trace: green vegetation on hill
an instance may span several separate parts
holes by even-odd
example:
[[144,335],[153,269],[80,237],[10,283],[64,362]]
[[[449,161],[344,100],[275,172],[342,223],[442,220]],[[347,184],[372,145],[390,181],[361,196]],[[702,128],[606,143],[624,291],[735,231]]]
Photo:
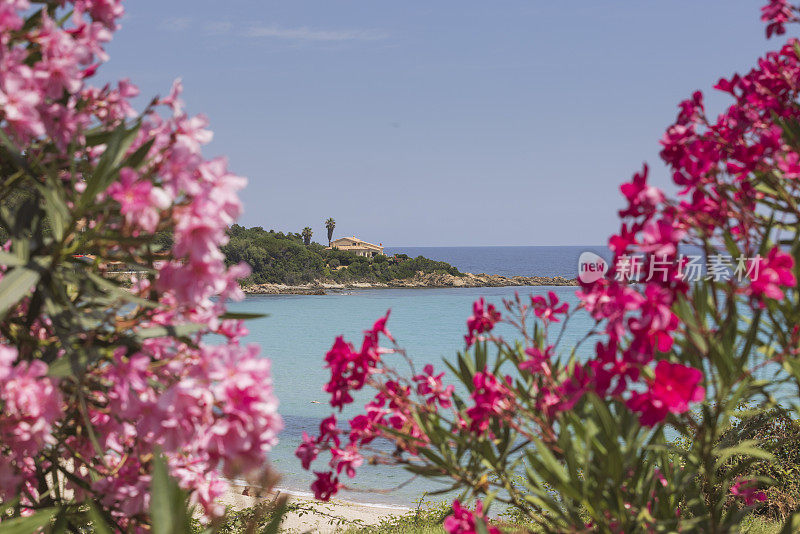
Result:
[[252,273],[245,283],[281,283],[290,285],[306,283],[322,279],[340,282],[385,282],[413,277],[417,272],[450,274],[460,276],[460,272],[448,263],[428,259],[421,256],[413,259],[401,254],[393,257],[379,256],[372,259],[362,257],[348,251],[328,250],[321,244],[314,242],[305,245],[303,234],[277,232],[259,227],[247,228],[234,224],[229,230],[230,242],[222,248],[228,263],[247,262],[252,268]]

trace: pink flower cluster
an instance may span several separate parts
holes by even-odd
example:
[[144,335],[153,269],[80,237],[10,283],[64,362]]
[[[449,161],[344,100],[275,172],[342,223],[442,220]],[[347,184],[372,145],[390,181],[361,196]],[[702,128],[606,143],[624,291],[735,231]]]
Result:
[[52,429],[60,418],[64,406],[61,393],[53,379],[47,377],[47,366],[41,360],[18,361],[17,349],[5,345],[0,345],[0,432],[0,500],[13,499],[16,489],[24,484],[27,490],[38,494],[38,484],[35,479],[36,471],[34,459],[45,447],[53,442]]
[[[192,499],[211,515],[220,515],[224,510],[216,501],[229,486],[220,476],[256,476],[267,461],[267,453],[277,440],[276,435],[283,424],[276,413],[277,402],[272,393],[269,361],[259,356],[257,346],[242,347],[237,344],[208,345],[200,344],[196,350],[188,347],[174,347],[174,341],[167,338],[156,338],[148,342],[146,351],[129,356],[119,350],[113,364],[97,370],[97,378],[108,385],[104,406],[91,408],[90,415],[106,452],[105,462],[107,475],[91,484],[106,506],[123,505],[122,513],[132,516],[143,513],[148,507],[146,458],[157,447],[165,453],[173,474],[185,488],[195,489]],[[84,440],[75,440],[71,445],[85,458],[94,457],[93,444]],[[156,370],[165,365],[169,368],[165,373]],[[130,476],[117,476],[121,469]],[[154,360],[162,365],[152,366]]]
[[[43,10],[41,23],[32,29],[25,29],[22,16],[30,7],[28,0],[5,1],[0,8],[0,41],[5,49],[0,58],[0,114],[9,134],[22,145],[42,136],[52,138],[62,149],[95,119],[92,106],[82,107],[85,94],[84,79],[94,73],[97,62],[107,59],[102,46],[110,40],[117,21],[124,13],[119,0],[90,1],[76,2],[70,21],[72,25],[67,31],[54,20],[55,14]],[[36,61],[28,61],[32,57],[37,57]]]
[[767,4],[761,8],[762,14],[761,20],[768,23],[766,33],[768,38],[774,35],[781,35],[785,33],[785,24],[791,22],[797,21],[797,17],[790,3],[785,0],[770,0]]
[[763,298],[779,300],[784,298],[783,288],[796,287],[797,282],[793,272],[794,260],[792,256],[775,247],[769,251],[767,258],[759,258],[758,265],[754,268],[758,270],[758,276],[750,283],[749,292],[763,304]]

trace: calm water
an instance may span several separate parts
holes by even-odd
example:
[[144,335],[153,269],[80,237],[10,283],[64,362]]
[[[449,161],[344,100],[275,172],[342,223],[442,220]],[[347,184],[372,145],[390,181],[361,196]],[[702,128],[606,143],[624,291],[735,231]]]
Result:
[[494,274],[509,276],[519,275],[528,276],[563,276],[571,279],[577,276],[577,266],[578,258],[582,252],[591,251],[611,261],[611,257],[606,246],[535,246],[513,247],[499,246],[497,247],[385,247],[386,254],[404,253],[412,257],[421,255],[431,259],[448,262],[463,272]]
[[[293,452],[301,441],[302,432],[315,433],[320,420],[331,413],[322,387],[328,377],[322,359],[336,336],[341,335],[359,346],[362,331],[371,326],[377,318],[391,310],[388,327],[419,369],[426,363],[433,363],[437,369],[444,370],[443,358],[451,359],[464,348],[465,320],[471,313],[471,304],[481,296],[500,306],[503,299],[513,298],[516,291],[525,296],[553,291],[572,306],[576,305],[575,287],[514,287],[508,288],[414,289],[358,290],[319,296],[289,295],[252,296],[230,306],[231,311],[266,313],[269,317],[247,322],[251,332],[246,341],[261,345],[263,354],[271,359],[276,392],[285,424],[279,443],[270,456],[275,466],[283,475],[282,488],[295,492],[307,492],[313,477],[303,470]],[[389,248],[390,253],[403,252],[412,256],[420,255],[450,262],[464,272],[576,277],[578,255],[587,249],[608,257],[600,247],[507,247],[461,248]],[[368,503],[410,505],[427,492],[439,489],[429,481],[417,480],[397,491],[387,491],[408,480],[409,475],[399,468],[362,466],[355,481],[344,481],[362,491],[341,493],[342,498]],[[593,322],[586,313],[573,316],[559,348],[563,354],[592,328]],[[582,359],[590,356],[591,344],[585,343],[577,355]],[[321,471],[327,468],[324,459],[311,466]],[[503,337],[512,338],[515,332],[499,329]],[[395,356],[397,368],[406,371],[400,357]],[[369,398],[356,398],[355,406],[362,406]],[[354,410],[341,415],[340,421],[355,414]]]
[[[247,322],[251,332],[246,341],[261,345],[263,354],[271,359],[276,391],[285,425],[280,442],[271,455],[274,465],[284,476],[281,485],[290,491],[307,491],[312,477],[301,468],[294,454],[303,432],[315,433],[320,420],[331,413],[322,387],[328,377],[323,358],[336,336],[343,335],[348,340],[360,345],[361,333],[379,317],[391,309],[389,329],[419,368],[430,362],[443,371],[442,358],[451,358],[464,347],[465,322],[474,301],[482,296],[499,306],[504,298],[513,298],[515,290],[524,296],[543,294],[552,289],[562,300],[576,304],[575,287],[518,287],[500,288],[362,290],[321,296],[287,295],[250,296],[241,302],[231,304],[231,311],[264,312],[268,317]],[[508,274],[527,274],[575,276],[578,255],[585,247],[489,247],[485,248],[406,248],[399,251],[449,261],[464,271]],[[346,481],[363,492],[345,492],[342,497],[363,502],[408,505],[428,491],[437,489],[428,481],[418,480],[399,490],[383,493],[408,479],[410,475],[397,468],[363,466],[354,482]],[[575,344],[591,327],[592,322],[585,314],[573,318],[561,346],[567,348]],[[366,396],[355,400],[358,407],[369,400]],[[499,330],[507,337],[514,337],[511,330]],[[326,465],[318,460],[314,466],[319,471]],[[404,365],[397,356],[397,368],[404,370]],[[344,412],[343,417],[355,415],[354,411]],[[587,343],[583,351],[592,349]]]

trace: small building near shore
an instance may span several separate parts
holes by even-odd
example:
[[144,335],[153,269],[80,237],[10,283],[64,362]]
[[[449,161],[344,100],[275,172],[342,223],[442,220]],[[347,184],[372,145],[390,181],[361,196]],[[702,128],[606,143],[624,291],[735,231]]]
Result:
[[364,241],[353,236],[341,238],[331,241],[331,246],[326,248],[353,252],[358,255],[369,258],[384,254],[384,248],[381,244],[377,245]]

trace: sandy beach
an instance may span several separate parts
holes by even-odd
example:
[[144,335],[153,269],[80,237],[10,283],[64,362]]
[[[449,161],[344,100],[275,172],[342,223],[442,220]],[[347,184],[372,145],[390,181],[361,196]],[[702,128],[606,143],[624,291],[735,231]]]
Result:
[[[322,502],[309,497],[284,493],[289,496],[289,502],[300,505],[300,509],[287,514],[282,523],[282,532],[293,533],[303,533],[308,532],[328,534],[342,531],[354,526],[377,524],[383,519],[393,515],[403,515],[411,509],[405,507],[364,504],[341,500],[332,500],[328,502]],[[231,489],[221,501],[224,505],[232,507],[236,510],[249,508],[265,500],[269,501],[278,497],[282,492],[274,492],[264,497],[259,497],[244,495],[248,486],[240,485],[231,485]]]

